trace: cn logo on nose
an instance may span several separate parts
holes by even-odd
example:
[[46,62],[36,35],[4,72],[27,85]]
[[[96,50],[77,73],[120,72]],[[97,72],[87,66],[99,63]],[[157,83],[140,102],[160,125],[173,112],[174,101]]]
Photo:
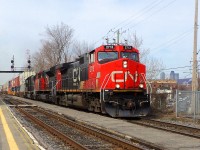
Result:
[[[136,70],[135,75],[135,80],[134,77],[129,71],[126,71],[125,73],[122,71],[113,71],[111,74],[111,81],[114,82],[118,82],[118,83],[122,82],[126,82],[128,77],[128,76],[135,82],[137,82],[138,74]],[[122,79],[115,79],[116,75],[117,74],[124,74],[124,78]]]

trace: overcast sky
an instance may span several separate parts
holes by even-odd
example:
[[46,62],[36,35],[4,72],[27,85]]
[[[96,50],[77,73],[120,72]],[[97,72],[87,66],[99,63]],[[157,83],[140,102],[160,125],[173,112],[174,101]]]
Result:
[[[32,54],[40,49],[41,45],[40,40],[44,37],[41,35],[45,32],[45,27],[59,24],[62,22],[74,29],[74,39],[83,40],[91,44],[95,43],[95,47],[97,47],[104,42],[103,37],[115,38],[116,34],[108,31],[114,31],[119,28],[123,31],[127,31],[120,36],[122,41],[127,34],[136,32],[138,36],[143,39],[143,48],[149,48],[153,56],[163,61],[167,69],[187,66],[191,65],[193,46],[194,7],[195,0],[0,0],[0,70],[10,70],[12,56],[15,55],[15,67],[23,67],[26,63],[26,52],[28,48]],[[180,74],[182,78],[190,74],[185,72],[191,72],[190,68],[187,68],[166,70],[165,71],[167,75],[172,70]],[[0,74],[0,85],[16,75]]]

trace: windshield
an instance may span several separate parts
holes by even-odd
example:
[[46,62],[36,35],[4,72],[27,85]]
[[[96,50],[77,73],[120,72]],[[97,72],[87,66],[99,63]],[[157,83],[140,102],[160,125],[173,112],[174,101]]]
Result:
[[139,60],[138,53],[132,52],[121,52],[121,58],[128,58],[138,62]]
[[98,61],[101,63],[103,63],[118,59],[118,52],[112,52],[114,51],[110,52],[98,52]]

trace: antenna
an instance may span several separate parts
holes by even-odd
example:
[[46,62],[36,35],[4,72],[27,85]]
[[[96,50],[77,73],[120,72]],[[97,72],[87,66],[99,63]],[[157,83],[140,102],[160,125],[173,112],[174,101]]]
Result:
[[126,39],[124,39],[126,45],[128,45],[128,40]]
[[126,33],[126,30],[120,32],[120,29],[116,30],[115,32],[117,35],[117,44],[121,43],[120,42],[120,35],[123,35],[121,34]]
[[105,39],[107,44],[109,43],[109,39],[107,38]]
[[115,44],[116,43],[116,39],[114,37],[113,39],[113,43]]

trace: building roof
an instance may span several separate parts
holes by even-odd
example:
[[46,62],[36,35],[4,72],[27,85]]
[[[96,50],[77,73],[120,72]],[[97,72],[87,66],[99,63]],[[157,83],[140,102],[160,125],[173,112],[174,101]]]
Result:
[[164,80],[147,80],[151,83],[155,83],[154,82],[159,83],[170,84],[168,83],[173,84],[177,84],[177,81],[176,80],[166,79]]
[[178,80],[178,84],[185,85],[191,84],[192,83],[192,79],[190,78],[186,78],[184,79],[180,79]]

